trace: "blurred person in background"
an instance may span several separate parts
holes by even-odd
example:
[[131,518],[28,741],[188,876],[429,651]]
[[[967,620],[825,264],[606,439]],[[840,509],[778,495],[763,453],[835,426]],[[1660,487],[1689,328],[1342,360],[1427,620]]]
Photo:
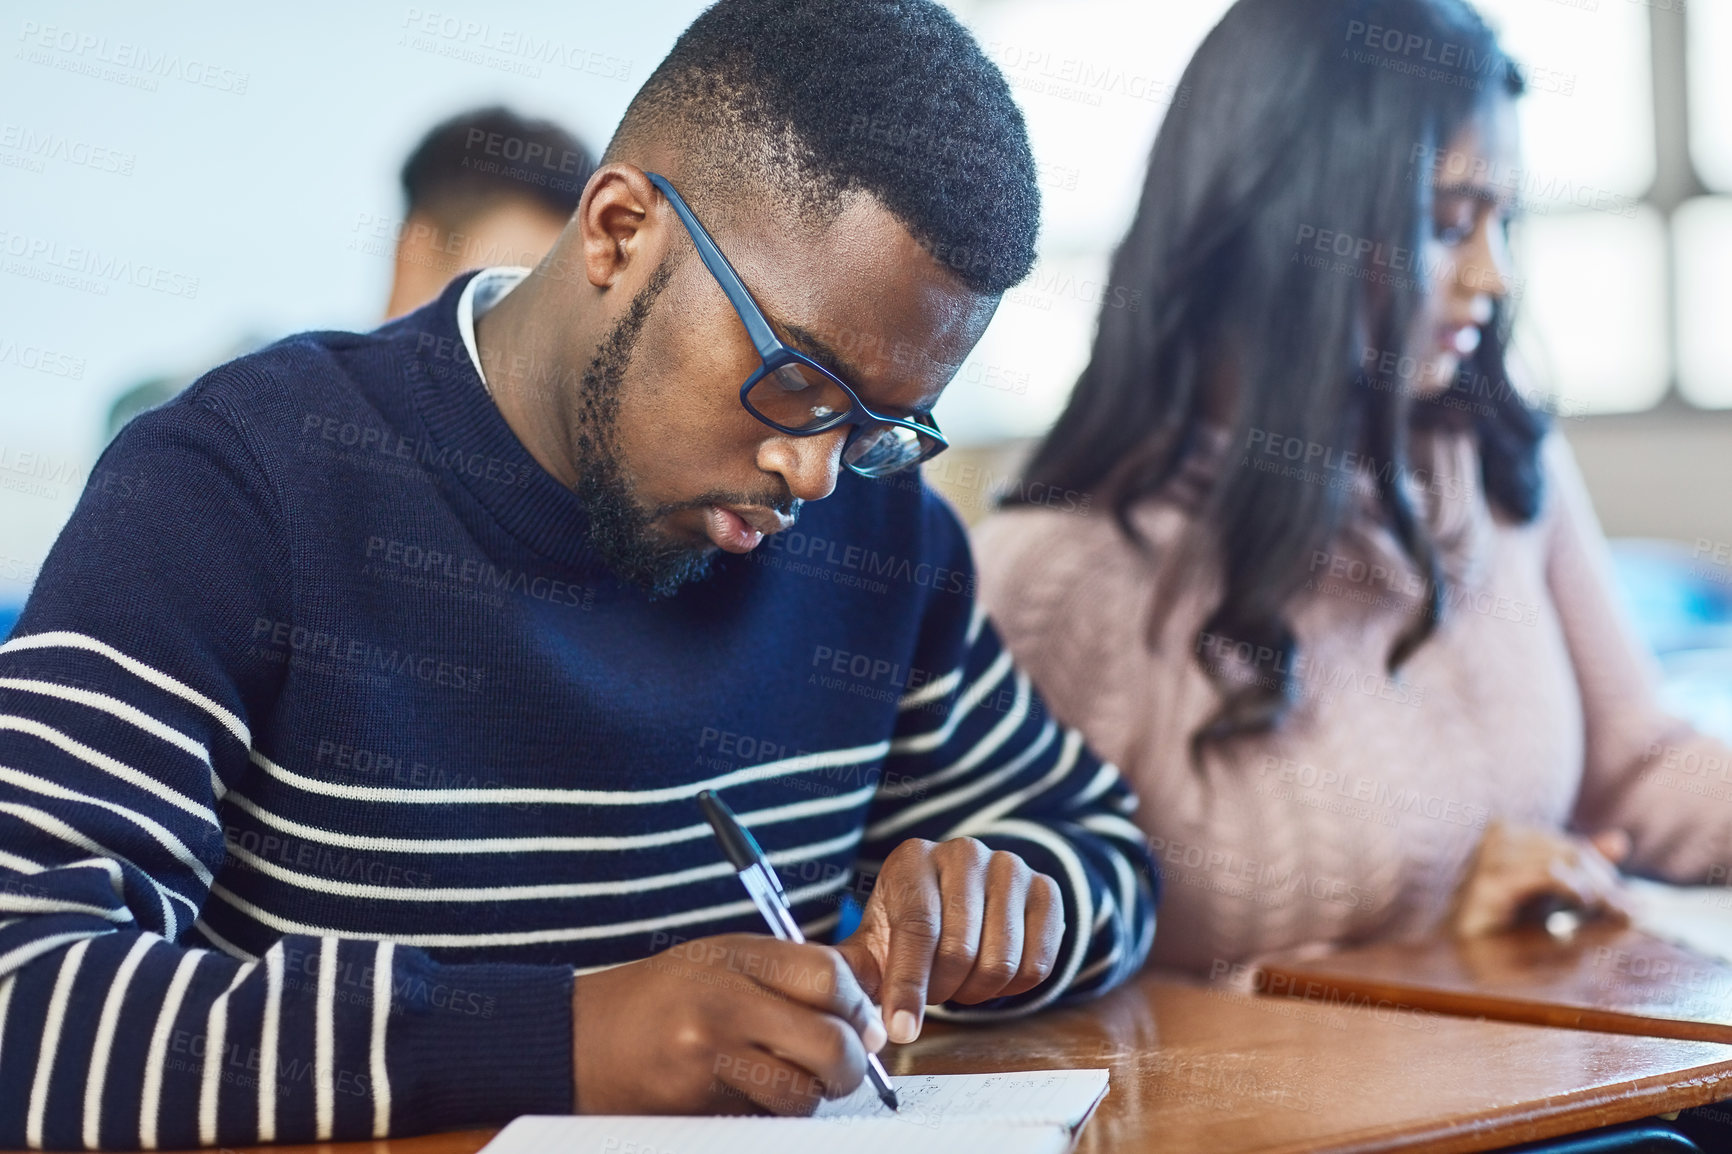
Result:
[[407,210],[396,244],[393,278],[385,315],[392,320],[436,298],[451,278],[466,270],[492,266],[533,266],[550,250],[577,206],[596,160],[586,146],[567,130],[552,121],[526,118],[507,108],[495,106],[463,113],[434,126],[409,156],[400,175]]
[[[576,207],[596,159],[574,134],[551,120],[529,118],[500,105],[459,113],[433,127],[417,144],[399,173],[406,206],[396,240],[392,280],[385,309],[386,319],[394,319],[434,299],[447,283],[461,272],[491,265],[532,266],[552,247]],[[125,389],[109,408],[104,444],[134,417],[176,396],[203,372],[201,368],[155,376]],[[215,361],[229,361],[264,346],[268,338],[250,335],[216,352]]]
[[1505,354],[1514,280],[1506,239],[1520,163],[1514,111],[1525,81],[1480,17],[1462,0],[1240,0],[1198,49],[1155,144],[1136,217],[1111,266],[1110,283],[1140,289],[1144,308],[1104,310],[1090,360],[1063,414],[1034,455],[1018,491],[1090,493],[1089,516],[1024,504],[989,517],[976,533],[983,602],[1057,714],[1124,770],[1147,801],[1139,817],[1170,880],[1154,961],[1203,973],[1286,946],[1505,927],[1549,897],[1617,917],[1627,906],[1614,865],[1679,883],[1710,881],[1732,842],[1732,804],[1692,788],[1732,767],[1732,752],[1661,711],[1654,666],[1620,612],[1602,535],[1568,447],[1514,385]]

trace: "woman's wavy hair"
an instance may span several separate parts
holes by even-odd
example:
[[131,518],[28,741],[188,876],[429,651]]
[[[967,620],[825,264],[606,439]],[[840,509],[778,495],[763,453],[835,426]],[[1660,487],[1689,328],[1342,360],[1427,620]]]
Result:
[[[1224,417],[1220,388],[1230,390],[1230,449],[1197,509],[1222,566],[1222,598],[1198,634],[1197,658],[1223,695],[1217,714],[1192,738],[1192,748],[1274,728],[1296,700],[1295,635],[1284,611],[1307,578],[1312,556],[1334,540],[1357,500],[1349,488],[1297,482],[1232,460],[1276,436],[1370,462],[1382,516],[1427,583],[1423,613],[1394,641],[1387,665],[1394,672],[1440,623],[1446,590],[1434,543],[1405,488],[1411,430],[1431,423],[1472,425],[1488,500],[1519,521],[1532,520],[1542,500],[1538,449],[1548,422],[1510,386],[1505,361],[1509,309],[1499,300],[1481,341],[1443,397],[1416,403],[1402,379],[1405,352],[1431,286],[1414,260],[1431,233],[1433,165],[1459,130],[1525,88],[1522,75],[1478,14],[1463,0],[1239,0],[1199,47],[1155,141],[1137,214],[1111,265],[1111,284],[1141,290],[1137,308],[1104,308],[1090,358],[1064,411],[1029,463],[1021,493],[1039,484],[1088,493],[1113,512],[1125,536],[1146,551],[1129,510],[1173,483]],[[1348,264],[1326,272],[1306,263],[1327,231],[1327,261]],[[1252,671],[1228,668],[1244,651],[1268,656]]]

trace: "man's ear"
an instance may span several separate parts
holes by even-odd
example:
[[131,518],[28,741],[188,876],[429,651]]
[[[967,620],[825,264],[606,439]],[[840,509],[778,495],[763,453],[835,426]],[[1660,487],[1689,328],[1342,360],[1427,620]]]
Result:
[[612,287],[636,260],[659,261],[663,244],[660,214],[654,211],[660,195],[640,168],[616,161],[598,168],[589,180],[577,210],[585,272],[589,283],[599,288]]

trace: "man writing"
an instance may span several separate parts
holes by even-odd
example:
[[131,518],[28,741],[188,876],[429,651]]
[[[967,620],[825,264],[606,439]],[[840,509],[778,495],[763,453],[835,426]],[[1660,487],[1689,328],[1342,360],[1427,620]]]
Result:
[[[559,242],[535,271],[492,269],[456,280],[436,302],[371,334],[305,334],[223,367],[122,433],[99,468],[130,483],[88,489],[0,660],[0,1145],[146,1147],[380,1135],[486,1124],[529,1112],[803,1111],[860,1083],[867,1051],[916,1036],[929,1003],[960,1019],[1014,1015],[1113,985],[1141,964],[1153,931],[1154,876],[1119,776],[1049,718],[973,603],[971,563],[959,524],[906,470],[944,446],[929,410],[1032,255],[1037,209],[1032,158],[1004,81],[950,16],[924,0],[723,0],[693,24],[635,99]],[[808,945],[768,939],[694,802],[704,788],[724,796],[780,870]],[[848,895],[865,898],[859,928],[831,946]]]

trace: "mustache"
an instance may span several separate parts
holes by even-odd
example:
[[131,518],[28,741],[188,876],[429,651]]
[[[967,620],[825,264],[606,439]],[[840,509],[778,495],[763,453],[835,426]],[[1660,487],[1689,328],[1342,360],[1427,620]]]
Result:
[[669,514],[691,509],[702,509],[714,505],[765,508],[773,510],[793,521],[797,519],[804,502],[792,496],[784,485],[779,491],[757,495],[719,491],[712,491],[688,500],[661,505],[654,509],[651,515],[653,520]]

